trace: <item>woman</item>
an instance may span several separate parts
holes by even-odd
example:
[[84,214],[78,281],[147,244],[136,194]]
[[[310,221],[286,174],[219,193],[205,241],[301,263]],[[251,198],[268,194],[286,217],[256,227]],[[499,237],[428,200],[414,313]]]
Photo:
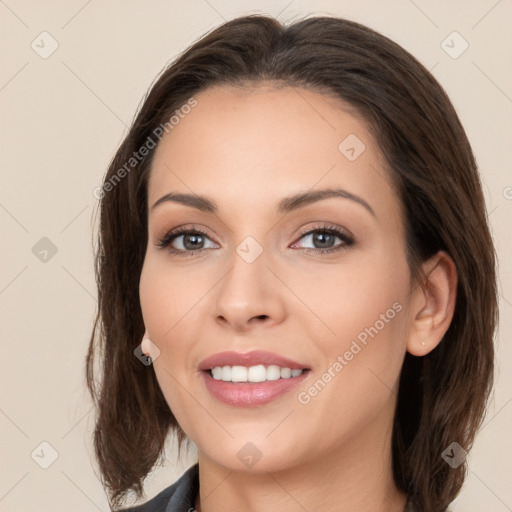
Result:
[[[100,305],[87,359],[87,380],[98,409],[94,448],[112,508],[120,507],[130,489],[142,497],[144,479],[162,455],[165,438],[171,431],[198,446],[198,461],[176,482],[139,509],[148,511],[291,510],[445,511],[463,485],[466,456],[483,417],[492,382],[496,303],[495,258],[476,164],[467,138],[449,99],[430,73],[401,47],[367,27],[338,18],[312,17],[285,27],[272,18],[257,15],[235,19],[210,32],[181,55],[154,83],[130,130],[111,163],[101,191],[101,215],[96,266]],[[99,353],[100,369],[92,364]]]

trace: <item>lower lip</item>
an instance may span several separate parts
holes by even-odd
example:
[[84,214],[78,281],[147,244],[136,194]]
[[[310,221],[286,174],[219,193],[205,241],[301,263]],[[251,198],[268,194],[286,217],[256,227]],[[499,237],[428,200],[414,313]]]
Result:
[[273,381],[266,381],[255,383],[246,382],[238,383],[228,382],[221,380],[216,380],[211,376],[209,371],[202,371],[202,376],[208,390],[214,398],[226,404],[241,407],[251,407],[269,403],[298,386],[308,375],[311,371],[307,370],[297,377],[292,377],[285,379],[280,379]]

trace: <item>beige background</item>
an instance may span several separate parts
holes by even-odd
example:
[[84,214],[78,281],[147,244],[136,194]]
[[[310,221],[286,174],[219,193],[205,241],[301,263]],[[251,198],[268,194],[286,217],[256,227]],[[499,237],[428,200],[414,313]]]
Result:
[[[512,211],[511,135],[512,131],[511,0],[450,1],[400,0],[385,2],[374,0],[355,1],[299,0],[240,2],[224,0],[195,0],[188,2],[97,1],[85,0],[38,2],[0,0],[2,63],[0,71],[1,136],[2,146],[0,217],[2,229],[2,264],[0,270],[0,301],[3,351],[0,408],[1,448],[0,511],[108,511],[108,506],[91,458],[92,417],[90,400],[84,388],[83,364],[96,304],[92,252],[92,221],[97,202],[93,195],[147,88],[165,64],[207,30],[240,14],[264,12],[288,21],[309,14],[335,14],[370,25],[404,46],[435,74],[452,99],[465,126],[480,165],[491,222],[500,259],[501,324],[497,343],[497,380],[493,405],[470,458],[468,480],[453,510],[503,512],[512,510],[511,464],[512,388],[512,299],[510,218]],[[148,497],[170,484],[190,465],[192,459],[177,464],[170,445],[167,465],[154,473],[147,483]],[[455,30],[470,44],[467,50],[454,60],[440,44]],[[45,30],[58,42],[58,49],[45,60],[31,48],[32,41],[40,53],[51,49],[51,39],[38,35]],[[51,466],[43,470],[38,464],[51,462],[51,448],[39,444],[45,440],[59,455]],[[58,251],[53,256],[47,241],[38,242],[46,236]],[[455,38],[454,51],[462,48],[463,41]]]

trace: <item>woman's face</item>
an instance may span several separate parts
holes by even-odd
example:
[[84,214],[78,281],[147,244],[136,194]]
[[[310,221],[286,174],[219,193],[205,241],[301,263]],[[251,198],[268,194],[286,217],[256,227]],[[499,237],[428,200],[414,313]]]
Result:
[[[404,249],[404,230],[399,202],[375,143],[361,120],[341,109],[343,104],[317,93],[293,87],[244,90],[217,86],[195,96],[197,102],[164,137],[156,151],[148,186],[148,244],[140,284],[140,298],[147,335],[161,352],[153,366],[163,393],[179,424],[200,450],[200,456],[235,471],[275,471],[344,453],[357,457],[381,447],[390,436],[399,378],[409,329],[411,279]],[[166,236],[177,228],[191,230],[191,234]],[[267,357],[242,357],[252,351],[265,351]],[[172,200],[169,194],[191,195],[186,201]],[[320,195],[326,189],[339,191],[339,195]],[[288,369],[306,370],[294,377]],[[313,195],[308,199],[290,199],[303,194]]]

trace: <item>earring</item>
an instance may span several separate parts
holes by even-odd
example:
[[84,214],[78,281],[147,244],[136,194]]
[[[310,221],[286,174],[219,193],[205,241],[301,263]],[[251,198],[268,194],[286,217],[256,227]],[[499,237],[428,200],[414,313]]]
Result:
[[424,341],[422,341],[421,344],[422,346],[426,346],[428,344]]

